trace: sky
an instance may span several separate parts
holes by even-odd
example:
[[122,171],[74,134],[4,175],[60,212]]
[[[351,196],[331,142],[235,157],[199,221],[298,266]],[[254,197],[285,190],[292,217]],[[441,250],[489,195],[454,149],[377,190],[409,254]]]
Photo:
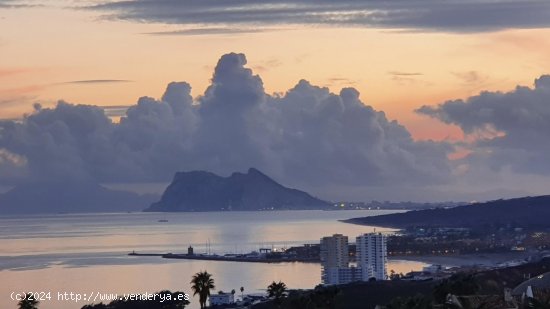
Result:
[[329,200],[481,200],[548,193],[550,166],[545,158],[550,151],[550,78],[550,2],[526,0],[437,1],[433,0],[253,1],[231,0],[26,1],[0,0],[0,185],[6,188],[25,182],[70,179],[89,180],[126,188],[161,188],[179,170],[205,169],[225,176],[254,166],[287,186],[295,186]]

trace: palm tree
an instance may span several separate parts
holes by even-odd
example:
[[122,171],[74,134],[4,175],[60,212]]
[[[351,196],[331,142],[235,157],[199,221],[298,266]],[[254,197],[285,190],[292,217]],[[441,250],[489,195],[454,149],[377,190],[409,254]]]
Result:
[[234,296],[236,292],[234,288],[233,290],[232,288],[231,293],[233,297],[233,302],[234,300]]
[[275,300],[275,304],[277,304],[277,306],[280,306],[282,299],[285,295],[287,288],[286,284],[280,281],[278,282],[273,281],[268,287],[267,290],[269,298],[270,297],[274,297]]
[[18,308],[21,309],[37,309],[38,307],[39,301],[35,299],[35,298],[32,293],[28,293],[28,295],[27,293],[24,299],[23,299],[18,302]]
[[244,287],[241,286],[240,288],[241,294],[241,299],[244,300],[244,293],[243,295],[244,291]]
[[205,271],[194,274],[192,278],[191,282],[194,293],[193,295],[199,295],[199,301],[201,309],[206,307],[206,302],[210,294],[210,290],[215,288],[214,281],[211,275]]

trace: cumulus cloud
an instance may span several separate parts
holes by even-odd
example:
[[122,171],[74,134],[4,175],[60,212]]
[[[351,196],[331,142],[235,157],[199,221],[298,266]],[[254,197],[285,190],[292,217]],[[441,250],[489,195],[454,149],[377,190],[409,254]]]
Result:
[[484,92],[464,100],[451,100],[434,107],[430,106],[424,106],[418,109],[419,113],[438,119],[446,123],[457,125],[467,134],[475,138],[474,142],[470,146],[472,152],[464,162],[475,169],[479,167],[489,168],[495,171],[509,170],[513,172],[534,174],[550,176],[550,166],[547,160],[550,153],[550,94],[550,75],[544,75],[535,80],[533,88],[518,86],[512,91],[506,93],[500,92]]
[[169,181],[174,172],[182,170],[206,170],[226,175],[235,171],[256,167],[287,185],[297,185],[305,189],[334,185],[342,186],[393,185],[412,183],[422,185],[446,182],[451,174],[447,155],[452,149],[448,144],[413,140],[408,130],[395,121],[388,120],[384,114],[362,103],[356,90],[348,87],[336,94],[303,80],[284,94],[270,95],[265,92],[261,78],[246,66],[245,55],[232,53],[222,56],[215,69],[211,84],[202,96],[191,98],[190,85],[184,82],[171,82],[161,99],[141,97],[136,104],[129,107],[119,123],[112,122],[101,107],[60,102],[53,108],[43,108],[37,105],[34,112],[20,121],[0,121],[0,168],[9,168],[11,173],[0,173],[0,182],[6,184],[26,180],[78,179],[115,182]]
[[23,157],[10,152],[6,149],[0,148],[0,174],[4,175],[9,178],[18,179],[23,178],[25,174],[25,167],[28,161]]
[[452,0],[448,1],[430,0],[398,0],[390,1],[378,0],[356,1],[349,0],[337,1],[328,0],[266,1],[259,2],[240,0],[218,1],[164,0],[127,0],[105,2],[88,8],[105,12],[112,18],[128,20],[184,25],[188,26],[203,25],[214,29],[222,27],[242,29],[246,26],[253,29],[260,25],[323,25],[407,29],[421,29],[431,31],[469,32],[490,31],[513,28],[545,28],[550,26],[550,3],[545,0]]

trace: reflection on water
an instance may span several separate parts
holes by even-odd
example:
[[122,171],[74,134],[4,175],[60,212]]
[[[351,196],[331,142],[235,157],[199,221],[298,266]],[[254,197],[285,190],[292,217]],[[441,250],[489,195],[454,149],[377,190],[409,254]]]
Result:
[[[216,290],[238,290],[242,285],[247,293],[262,292],[272,280],[282,280],[291,288],[311,288],[320,283],[320,265],[299,263],[270,264],[183,260],[168,260],[155,257],[128,257],[127,252],[185,252],[189,245],[195,246],[195,252],[205,252],[208,246],[213,253],[247,252],[264,247],[286,247],[308,243],[318,243],[320,237],[336,233],[342,233],[353,238],[362,233],[371,232],[374,228],[343,223],[336,221],[353,217],[383,214],[391,211],[285,211],[281,212],[242,212],[162,214],[148,213],[65,215],[26,217],[0,217],[0,283],[0,307],[5,308],[16,308],[16,303],[8,299],[11,291],[52,291],[52,297],[59,292],[77,292],[136,293],[153,292],[166,289],[190,292],[189,280],[194,273],[204,269],[213,274],[216,282]],[[387,268],[399,273],[421,268],[424,264],[415,262],[391,261]],[[46,309],[56,308],[60,309],[79,308],[85,303],[60,302],[43,302],[39,308]],[[190,307],[197,308],[196,299]],[[387,228],[376,231],[392,231]]]

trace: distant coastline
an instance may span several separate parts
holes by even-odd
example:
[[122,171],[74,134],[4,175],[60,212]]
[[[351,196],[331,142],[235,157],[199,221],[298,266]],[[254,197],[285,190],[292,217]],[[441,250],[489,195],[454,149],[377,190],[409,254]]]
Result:
[[431,264],[437,264],[446,267],[476,266],[495,267],[506,263],[523,261],[524,259],[529,258],[532,254],[532,252],[527,252],[522,252],[491,253],[483,254],[464,254],[442,255],[403,255],[387,257],[391,260],[400,260],[420,262]]
[[438,208],[410,211],[405,213],[346,219],[344,222],[357,224],[381,226],[394,228],[423,227],[466,228],[484,228],[497,229],[503,227],[526,228],[531,229],[533,228],[546,229],[550,228],[550,222],[546,219],[550,217],[550,196],[546,196],[526,197],[503,200],[498,200],[481,203],[472,203],[467,205],[447,208]]

